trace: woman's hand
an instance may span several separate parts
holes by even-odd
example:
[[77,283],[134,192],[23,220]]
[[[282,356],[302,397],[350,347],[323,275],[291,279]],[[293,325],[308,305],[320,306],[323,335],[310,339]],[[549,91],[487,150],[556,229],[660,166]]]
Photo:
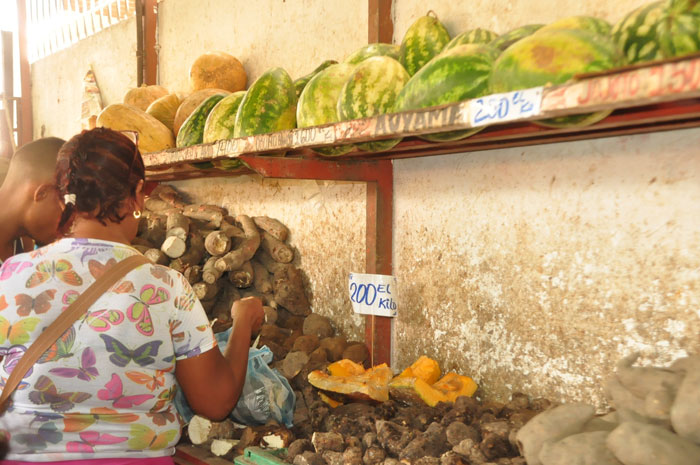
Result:
[[262,302],[259,298],[253,297],[248,297],[235,301],[232,306],[231,315],[234,325],[238,326],[240,324],[249,329],[251,334],[253,334],[259,331],[264,321],[264,312]]

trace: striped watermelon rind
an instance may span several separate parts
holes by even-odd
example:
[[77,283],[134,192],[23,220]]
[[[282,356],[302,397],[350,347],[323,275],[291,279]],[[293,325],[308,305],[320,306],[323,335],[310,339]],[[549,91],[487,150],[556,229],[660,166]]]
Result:
[[623,53],[628,63],[632,64],[656,60],[663,58],[657,35],[659,20],[663,17],[666,1],[657,1],[642,6],[630,12],[612,28],[611,35],[614,41]]
[[322,63],[310,73],[306,75],[295,80],[294,83],[297,99],[300,95],[304,88],[311,79],[316,75],[333,64],[337,64],[337,61],[333,60],[327,60]]
[[610,23],[602,19],[590,16],[573,16],[563,18],[547,25],[538,30],[537,33],[555,29],[568,29],[585,30],[595,34],[606,36],[611,34],[612,27]]
[[662,54],[665,58],[669,58],[691,54],[700,51],[700,3],[696,0],[669,0],[657,26],[657,37]]
[[250,86],[239,107],[236,116],[234,135],[237,138],[292,129],[296,126],[296,92],[293,81],[287,72],[281,68],[274,68],[265,72]]
[[[413,110],[450,103],[454,103],[473,98],[477,98],[487,94],[489,78],[494,62],[499,53],[498,49],[485,44],[464,44],[449,49],[434,58],[413,76],[400,93],[393,108],[396,112]],[[425,135],[420,137],[427,140],[436,141],[449,141],[462,139],[474,134],[483,128],[464,130]]]
[[367,59],[376,56],[388,56],[397,60],[399,59],[400,46],[394,44],[380,43],[373,43],[358,49],[347,57],[344,62],[351,64],[358,64]]
[[400,48],[399,61],[404,67],[411,77],[414,74],[424,65],[434,57],[440,53],[450,40],[449,33],[439,20],[435,14],[431,11],[427,15],[422,17],[417,20],[409,27],[404,36]]
[[541,24],[531,24],[518,27],[509,31],[506,33],[501,35],[491,42],[490,45],[502,51],[506,49],[515,43],[524,38],[531,35],[544,26]]
[[[496,61],[490,79],[489,85],[491,93],[499,93],[547,85],[563,84],[579,74],[602,71],[621,65],[624,61],[614,43],[607,37],[594,34],[584,30],[555,29],[546,31],[540,31],[516,43],[503,52]],[[568,127],[592,124],[606,117],[611,112],[601,111],[591,115],[575,115],[540,121],[538,123],[547,126]]]
[[476,28],[462,33],[454,38],[444,47],[443,52],[460,45],[471,44],[489,44],[498,38],[498,34],[492,31],[480,28]]
[[[319,73],[309,81],[301,95],[297,107],[297,126],[301,128],[323,125],[340,121],[338,114],[338,107],[337,103],[341,90],[354,71],[355,65],[347,63],[333,65]],[[338,156],[346,154],[353,150],[354,146],[350,144],[334,147],[321,147],[312,149],[325,156]]]
[[[384,56],[378,56],[367,59],[358,65],[342,88],[337,103],[338,117],[342,121],[370,117],[392,111],[396,98],[410,78],[407,72],[399,62],[392,58]],[[357,144],[359,149],[371,152],[381,151],[390,149],[400,142],[401,138]]]
[[239,91],[228,95],[219,101],[210,112],[205,123],[202,142],[206,143],[233,138],[234,136],[235,122],[237,111],[245,95],[246,91]]
[[212,110],[227,94],[215,94],[202,102],[188,117],[183,123],[178,132],[176,139],[176,147],[181,148],[203,143],[203,135],[207,119],[209,114]]

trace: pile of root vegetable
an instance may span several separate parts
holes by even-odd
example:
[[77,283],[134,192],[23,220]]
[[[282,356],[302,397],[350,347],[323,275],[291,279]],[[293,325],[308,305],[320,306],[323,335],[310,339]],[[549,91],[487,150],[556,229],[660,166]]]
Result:
[[231,422],[215,423],[200,417],[194,417],[188,428],[189,437],[192,442],[211,449],[213,454],[232,460],[247,447],[258,445],[265,447],[288,447],[285,461],[298,465],[396,465],[400,462],[427,465],[462,465],[476,464],[525,465],[525,459],[521,457],[515,441],[515,434],[529,419],[550,406],[549,401],[542,399],[529,400],[524,394],[514,394],[509,403],[481,402],[475,398],[463,396],[453,403],[441,403],[432,408],[426,405],[405,405],[392,400],[377,404],[363,403],[351,403],[332,408],[321,401],[313,388],[298,377],[294,379],[298,402],[295,417],[295,425],[290,431],[275,423],[237,430]]
[[250,217],[246,215],[230,216],[226,209],[216,205],[186,204],[179,193],[170,186],[161,183],[147,198],[137,237],[132,244],[154,263],[168,266],[182,273],[189,282],[213,324],[214,332],[221,332],[232,325],[230,312],[233,301],[243,297],[254,296],[263,300],[266,321],[261,328],[259,346],[266,345],[273,351],[275,365],[289,380],[298,374],[309,362],[346,359],[362,363],[368,358],[368,351],[364,343],[335,336],[335,331],[327,317],[311,313],[302,273],[294,264],[296,252],[287,242],[289,231],[280,221],[264,216]]
[[368,360],[368,350],[363,342],[350,342],[335,332],[330,319],[311,312],[301,271],[294,265],[295,251],[287,242],[289,232],[283,224],[269,217],[230,216],[226,209],[211,205],[187,205],[173,188],[161,184],[148,198],[135,246],[153,261],[180,270],[189,281],[218,332],[231,326],[230,310],[233,300],[250,295],[259,296],[265,304],[266,322],[261,329],[259,345],[267,345],[274,354],[273,367],[289,380],[297,396],[292,429],[272,422],[261,426],[240,427],[229,421],[217,423],[195,416],[188,426],[186,439],[218,456],[232,460],[250,446],[288,449],[284,459],[295,465],[396,465],[400,463],[429,465],[592,465],[700,465],[700,355],[681,359],[668,368],[635,367],[636,354],[622,360],[604,387],[613,412],[596,416],[594,407],[582,403],[557,405],[516,392],[508,403],[483,402],[477,397],[458,397],[454,403],[441,402],[432,407],[419,402],[402,403],[398,398],[374,403],[351,402],[333,408],[323,401],[318,390],[309,383],[309,372],[325,369],[330,363],[346,359],[362,364]]

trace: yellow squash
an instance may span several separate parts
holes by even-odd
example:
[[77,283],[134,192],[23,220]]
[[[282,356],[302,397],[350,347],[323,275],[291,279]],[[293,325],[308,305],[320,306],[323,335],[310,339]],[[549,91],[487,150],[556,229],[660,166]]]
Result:
[[97,127],[105,127],[119,131],[135,131],[139,134],[138,147],[142,153],[161,151],[175,146],[175,140],[171,131],[164,125],[154,117],[134,107],[122,104],[111,104],[101,111],[97,119]]

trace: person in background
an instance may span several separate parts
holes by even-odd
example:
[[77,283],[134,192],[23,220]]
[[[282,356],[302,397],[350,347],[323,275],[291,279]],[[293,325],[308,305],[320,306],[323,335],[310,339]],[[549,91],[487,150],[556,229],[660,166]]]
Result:
[[[9,455],[1,464],[41,463],[123,465],[173,465],[172,454],[181,433],[181,422],[173,403],[177,381],[194,412],[217,421],[227,417],[238,401],[245,379],[251,335],[260,328],[264,318],[261,300],[250,298],[234,302],[232,309],[233,327],[225,355],[218,349],[208,318],[185,277],[168,267],[149,264],[136,267],[96,301],[85,314],[47,351],[27,375],[13,397],[14,403],[0,419],[0,433],[9,437]],[[19,357],[73,300],[114,264],[139,252],[129,245],[136,235],[144,200],[144,164],[136,145],[124,135],[106,128],[96,128],[72,137],[60,150],[56,168],[56,185],[65,205],[58,228],[69,225],[66,237],[38,250],[12,257],[0,268],[0,349],[6,356],[0,367],[0,380],[5,381]]]
[[39,245],[45,245],[55,240],[61,211],[58,195],[54,181],[54,173],[58,151],[65,141],[58,138],[51,137],[36,140],[19,148],[12,158],[5,178],[0,189],[0,201],[2,205],[0,214],[0,264],[9,257],[23,251],[20,237],[27,236],[31,238]]

